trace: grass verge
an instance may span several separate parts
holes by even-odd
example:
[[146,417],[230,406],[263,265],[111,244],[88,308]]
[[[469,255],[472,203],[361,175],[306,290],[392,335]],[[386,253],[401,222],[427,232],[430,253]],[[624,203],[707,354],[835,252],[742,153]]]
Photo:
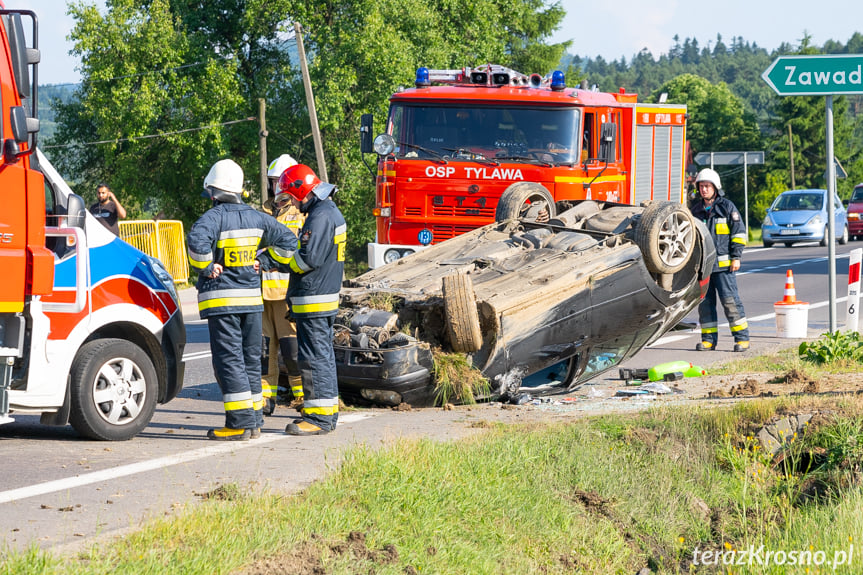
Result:
[[[214,497],[177,517],[150,523],[133,536],[65,558],[34,551],[5,554],[0,573],[31,574],[207,574],[262,575],[266,573],[398,574],[411,573],[495,574],[572,573],[635,573],[647,566],[655,573],[787,573],[790,551],[809,552],[809,559],[835,560],[844,551],[846,564],[818,569],[810,562],[810,572],[860,573],[863,558],[846,553],[863,532],[861,469],[863,462],[863,422],[859,398],[811,397],[742,402],[726,409],[666,408],[633,415],[612,415],[547,425],[492,425],[468,440],[456,442],[401,441],[383,451],[359,446],[349,451],[340,470],[296,496],[238,494],[243,490],[224,490],[228,497]],[[811,429],[789,438],[781,460],[766,454],[754,439],[758,428],[778,417],[801,412],[815,415]],[[702,565],[705,551],[725,554],[762,546],[766,550],[785,553],[785,564],[745,566]]]

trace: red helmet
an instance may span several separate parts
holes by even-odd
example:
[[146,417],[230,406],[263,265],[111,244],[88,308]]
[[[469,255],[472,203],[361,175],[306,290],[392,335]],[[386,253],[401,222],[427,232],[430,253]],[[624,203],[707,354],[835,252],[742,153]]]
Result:
[[297,164],[284,170],[279,178],[278,186],[279,192],[288,194],[298,201],[303,201],[312,190],[317,186],[322,183],[312,169],[305,165],[301,164]]

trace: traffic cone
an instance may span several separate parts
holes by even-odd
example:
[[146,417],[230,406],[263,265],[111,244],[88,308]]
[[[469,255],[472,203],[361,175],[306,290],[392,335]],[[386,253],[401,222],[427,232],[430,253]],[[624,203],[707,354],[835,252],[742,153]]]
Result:
[[788,269],[786,275],[786,281],[784,291],[784,296],[782,301],[776,302],[777,305],[788,305],[802,303],[808,303],[806,302],[799,302],[796,297],[796,293],[792,270]]

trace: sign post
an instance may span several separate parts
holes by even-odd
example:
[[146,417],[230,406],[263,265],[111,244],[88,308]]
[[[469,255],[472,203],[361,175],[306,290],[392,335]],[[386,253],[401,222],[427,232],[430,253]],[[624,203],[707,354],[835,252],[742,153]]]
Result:
[[835,286],[836,282],[835,259],[834,199],[836,180],[836,166],[834,162],[833,121],[833,95],[854,94],[863,94],[863,54],[845,54],[841,55],[814,55],[782,56],[777,58],[761,76],[779,96],[820,95],[826,96],[826,150],[828,205],[828,275],[830,332],[837,332]]
[[744,208],[745,212],[744,221],[748,239],[749,235],[748,212],[748,165],[764,165],[764,151],[745,151],[743,152],[703,152],[696,154],[694,159],[697,164],[703,165],[709,162],[712,170],[714,165],[744,165]]

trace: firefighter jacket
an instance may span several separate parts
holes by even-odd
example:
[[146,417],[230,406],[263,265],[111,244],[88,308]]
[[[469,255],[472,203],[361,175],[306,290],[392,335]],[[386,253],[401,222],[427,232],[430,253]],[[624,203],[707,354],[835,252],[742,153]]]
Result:
[[346,242],[346,223],[335,203],[329,198],[322,200],[310,193],[309,203],[304,206],[307,218],[300,232],[299,244],[290,261],[291,276],[288,291],[288,301],[293,317],[318,317],[333,316],[337,314],[339,302],[339,294],[343,277]]
[[693,216],[704,222],[710,233],[715,245],[717,257],[713,272],[730,270],[731,260],[740,260],[747,240],[747,233],[739,212],[733,202],[723,196],[718,196],[710,208],[706,208],[700,198],[695,200],[690,207]]
[[[287,269],[291,256],[297,245],[297,239],[285,226],[277,222],[272,216],[255,210],[244,204],[220,203],[203,214],[192,227],[187,238],[190,265],[200,273],[197,284],[199,314],[202,319],[212,316],[234,313],[262,312],[263,308],[260,276],[254,269],[255,260],[259,259],[262,269],[280,268]],[[215,263],[222,264],[223,272],[216,278],[210,277]],[[258,254],[259,246],[267,246],[266,250]]]
[[[277,268],[268,269],[262,268],[262,295],[264,300],[269,301],[285,301],[290,275],[287,271],[282,271]],[[305,220],[305,215],[300,212],[297,208],[289,205],[275,219],[285,226],[297,237],[301,228]]]

